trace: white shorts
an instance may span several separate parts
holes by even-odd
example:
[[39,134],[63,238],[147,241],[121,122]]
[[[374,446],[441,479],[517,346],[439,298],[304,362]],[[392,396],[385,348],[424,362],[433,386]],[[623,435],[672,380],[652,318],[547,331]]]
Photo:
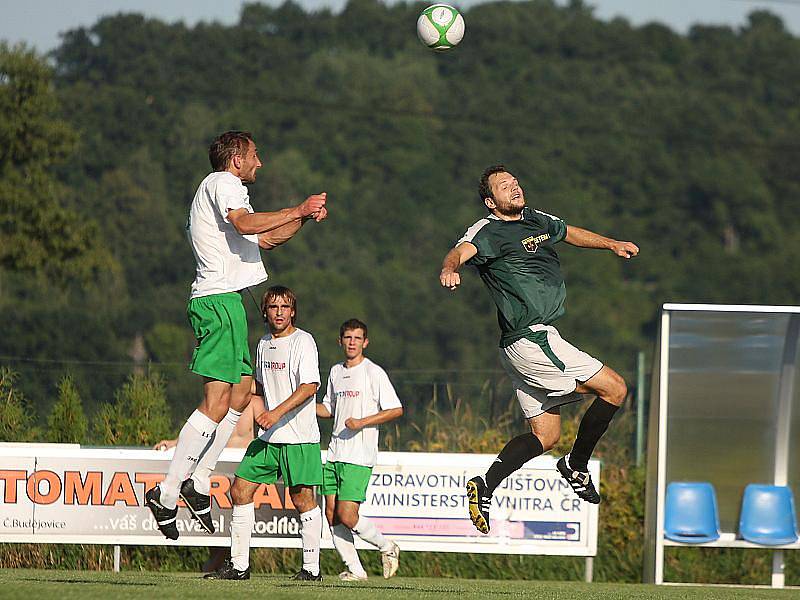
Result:
[[543,325],[534,325],[530,327],[534,340],[526,338],[519,339],[507,348],[500,348],[500,359],[504,368],[511,378],[522,411],[526,418],[535,417],[554,407],[582,400],[585,396],[575,391],[578,383],[584,383],[600,371],[603,365],[600,361],[575,347],[562,338],[555,327]]

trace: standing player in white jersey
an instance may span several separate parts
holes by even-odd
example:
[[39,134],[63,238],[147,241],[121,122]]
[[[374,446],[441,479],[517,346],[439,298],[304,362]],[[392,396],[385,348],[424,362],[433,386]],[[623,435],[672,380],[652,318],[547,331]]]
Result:
[[239,291],[267,280],[259,248],[269,250],[289,240],[308,219],[323,220],[327,214],[325,193],[311,196],[299,205],[274,212],[255,213],[250,204],[246,183],[253,183],[261,164],[251,133],[230,130],[216,138],[208,150],[213,171],[200,183],[191,206],[187,228],[197,266],[187,313],[197,341],[189,369],[204,378],[204,398],[180,431],[174,455],[164,482],[145,493],[145,504],[150,508],[162,533],[169,539],[178,539],[179,533],[176,525],[177,503],[179,495],[207,532],[213,533],[210,499],[210,475],[250,397],[253,371],[248,346],[247,320]]
[[317,405],[317,416],[334,419],[332,435],[323,472],[322,492],[326,500],[326,517],[331,528],[334,545],[348,569],[338,576],[343,581],[359,581],[368,579],[354,544],[353,532],[381,551],[384,577],[388,579],[396,573],[399,565],[399,548],[396,543],[384,537],[366,517],[359,515],[359,505],[366,500],[366,492],[377,457],[379,432],[377,426],[398,418],[403,414],[402,405],[385,371],[362,353],[369,343],[366,324],[356,319],[350,319],[341,325],[339,340],[346,360],[333,366],[329,375],[327,391],[322,403]]
[[252,401],[255,421],[260,425],[259,436],[249,444],[238,470],[230,493],[234,504],[231,522],[231,559],[215,572],[205,576],[210,579],[250,579],[249,561],[250,539],[255,520],[254,493],[260,484],[273,484],[281,477],[300,516],[303,553],[303,567],[293,578],[297,580],[321,581],[319,564],[322,515],[314,494],[314,486],[322,484],[322,469],[320,449],[320,434],[313,400],[320,383],[317,347],[312,335],[294,326],[296,315],[296,297],[290,289],[274,285],[266,291],[262,304],[262,311],[270,332],[260,340],[257,348],[255,370],[256,388]]

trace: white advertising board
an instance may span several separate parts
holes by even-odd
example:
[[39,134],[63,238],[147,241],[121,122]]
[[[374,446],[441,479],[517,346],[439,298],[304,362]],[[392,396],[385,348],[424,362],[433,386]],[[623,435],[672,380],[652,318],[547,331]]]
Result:
[[[418,551],[595,556],[597,548],[598,507],[579,500],[558,473],[551,457],[537,457],[502,483],[493,497],[490,535],[479,534],[468,519],[465,485],[468,479],[486,470],[495,456],[468,454],[401,453],[381,452],[361,512],[371,518],[382,532],[398,541],[404,550]],[[138,449],[96,449],[67,445],[0,444],[0,542],[17,542],[227,546],[231,512],[230,485],[243,450],[225,449],[212,480],[212,514],[218,531],[211,536],[203,532],[185,509],[178,512],[179,540],[166,540],[157,530],[149,510],[142,505],[145,491],[163,479],[172,453]],[[253,547],[300,547],[299,519],[282,484],[260,486],[255,498],[256,520],[252,542]],[[592,461],[589,466],[595,483],[599,483],[599,463]],[[333,547],[326,527],[322,547]]]

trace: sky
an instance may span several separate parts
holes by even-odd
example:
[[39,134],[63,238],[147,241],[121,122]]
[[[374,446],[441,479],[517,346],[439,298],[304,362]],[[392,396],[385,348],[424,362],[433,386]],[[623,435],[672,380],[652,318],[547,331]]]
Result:
[[[81,26],[90,26],[102,16],[122,12],[137,12],[169,22],[180,21],[192,26],[199,21],[215,21],[228,24],[237,23],[242,0],[0,0],[0,39],[13,43],[23,42],[43,53],[54,49],[60,42],[59,33]],[[693,23],[718,24],[737,27],[746,23],[747,14],[754,10],[765,9],[781,17],[787,28],[796,35],[800,35],[800,0],[587,0],[587,4],[595,7],[595,15],[604,21],[621,15],[635,25],[655,21],[663,23],[684,34]],[[347,0],[294,0],[308,10],[326,7],[339,10]],[[452,0],[453,4],[466,8],[482,0]],[[279,5],[283,0],[261,0],[266,4]],[[561,4],[567,0],[556,0]]]

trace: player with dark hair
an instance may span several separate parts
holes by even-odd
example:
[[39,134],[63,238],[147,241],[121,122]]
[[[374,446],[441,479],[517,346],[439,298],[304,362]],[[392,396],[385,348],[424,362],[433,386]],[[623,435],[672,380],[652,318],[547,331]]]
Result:
[[377,459],[379,434],[378,425],[397,419],[403,414],[402,405],[385,371],[365,356],[364,351],[369,344],[366,324],[357,319],[349,319],[340,326],[339,341],[345,360],[331,367],[326,394],[321,404],[317,404],[317,416],[324,418],[334,417],[333,430],[323,471],[322,493],[326,500],[326,517],[330,526],[334,545],[348,569],[338,575],[341,581],[362,581],[368,579],[354,544],[354,533],[380,550],[384,578],[391,578],[398,570],[400,550],[396,543],[384,536],[369,519],[359,514],[359,505],[364,502],[372,471]]
[[197,342],[189,368],[204,379],[204,398],[180,431],[174,455],[164,481],[145,494],[145,503],[153,513],[159,529],[169,539],[177,539],[179,535],[176,523],[178,497],[182,498],[193,515],[207,532],[213,533],[214,527],[210,512],[210,476],[218,459],[250,398],[253,371],[248,346],[247,320],[239,292],[268,279],[260,254],[260,248],[270,250],[287,241],[311,218],[321,222],[327,215],[325,192],[310,196],[299,205],[272,212],[253,212],[245,184],[255,182],[257,170],[262,166],[251,133],[230,130],[215,139],[209,149],[209,159],[214,170],[199,185],[190,209],[187,230],[197,266],[187,311]]
[[467,485],[470,518],[479,531],[488,533],[490,526],[489,511],[493,492],[503,480],[530,460],[554,447],[561,435],[560,406],[583,399],[584,392],[597,396],[582,418],[571,452],[557,461],[557,468],[578,496],[595,505],[601,501],[588,472],[588,459],[627,394],[626,384],[620,375],[593,357],[569,344],[552,324],[564,313],[565,288],[555,244],[562,241],[578,247],[606,249],[625,259],[638,255],[639,248],[631,242],[615,240],[566,223],[561,219],[526,206],[523,191],[516,178],[501,164],[485,170],[480,180],[479,194],[490,214],[471,226],[444,259],[440,276],[441,285],[453,291],[460,283],[459,268],[465,263],[476,267],[496,305],[500,329],[500,360],[512,380],[523,413],[532,430],[508,442],[484,476],[473,477]]
[[250,542],[255,519],[254,495],[260,484],[274,484],[280,477],[288,488],[290,498],[299,513],[303,555],[302,569],[292,578],[304,581],[318,581],[322,579],[319,566],[322,517],[314,492],[314,486],[322,484],[322,469],[319,433],[314,398],[320,383],[317,346],[311,334],[296,327],[297,301],[293,292],[284,286],[272,286],[264,295],[261,309],[270,332],[259,341],[256,353],[255,372],[256,387],[252,400],[254,417],[260,428],[257,438],[250,443],[238,468],[231,490],[233,509],[230,528],[231,546],[231,559],[216,572],[208,574],[205,578],[241,580],[250,578],[249,558]]

